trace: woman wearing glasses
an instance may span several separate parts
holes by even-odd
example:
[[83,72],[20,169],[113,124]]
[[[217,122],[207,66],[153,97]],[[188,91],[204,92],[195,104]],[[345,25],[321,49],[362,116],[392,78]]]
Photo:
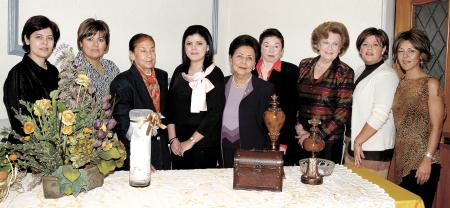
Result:
[[440,171],[440,160],[438,150],[445,112],[444,111],[443,92],[440,88],[439,81],[427,74],[424,70],[425,64],[429,62],[431,58],[430,47],[430,41],[424,32],[414,29],[398,34],[393,47],[394,59],[400,66],[404,73],[397,88],[395,95],[392,109],[393,111],[396,130],[396,138],[394,155],[390,169],[389,179],[406,189],[420,196],[424,201],[426,207],[431,207],[433,202],[434,197],[439,179]]

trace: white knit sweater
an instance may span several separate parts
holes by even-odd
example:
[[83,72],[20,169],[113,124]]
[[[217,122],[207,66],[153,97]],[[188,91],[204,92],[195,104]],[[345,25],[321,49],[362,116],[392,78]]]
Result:
[[[352,115],[351,126],[351,149],[354,149],[353,144],[356,137],[360,132],[366,123],[378,131],[373,136],[363,143],[362,148],[365,151],[381,151],[393,148],[395,143],[395,129],[393,116],[391,108],[394,96],[399,80],[398,76],[392,68],[388,64],[384,63],[359,83],[356,87],[353,93]],[[363,71],[366,66],[358,67],[357,73]]]

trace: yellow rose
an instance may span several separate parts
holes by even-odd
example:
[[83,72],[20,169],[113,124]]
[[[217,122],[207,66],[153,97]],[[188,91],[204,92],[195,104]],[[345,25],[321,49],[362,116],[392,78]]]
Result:
[[70,126],[74,124],[75,123],[76,115],[70,110],[66,110],[62,112],[62,120],[63,124],[68,125],[66,126]]
[[34,124],[30,121],[28,121],[23,124],[23,129],[25,134],[29,134],[33,133],[35,129]]
[[39,110],[47,115],[49,114],[49,110],[51,106],[51,101],[47,99],[40,99],[42,100],[37,100],[33,106],[34,114],[34,115],[39,116],[41,116]]
[[13,161],[17,160],[17,155],[16,154],[12,154],[10,155],[9,156],[9,160]]
[[86,134],[91,134],[92,132],[93,131],[89,128],[83,128],[83,133]]
[[79,74],[77,78],[75,80],[76,83],[82,86],[87,87],[88,87],[90,82],[90,78],[86,75],[82,74]]
[[31,139],[31,137],[29,136],[25,136],[24,138],[23,136],[23,141],[30,141]]
[[66,135],[69,135],[73,133],[73,129],[72,126],[64,126],[62,129],[62,133]]

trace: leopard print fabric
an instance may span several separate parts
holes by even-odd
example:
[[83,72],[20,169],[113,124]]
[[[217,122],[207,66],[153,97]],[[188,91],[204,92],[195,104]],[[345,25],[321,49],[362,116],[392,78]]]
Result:
[[[425,77],[413,80],[402,79],[399,84],[396,91],[392,107],[396,131],[396,141],[393,160],[395,167],[395,182],[401,182],[401,178],[409,174],[411,170],[417,170],[423,158],[427,148],[429,136],[431,128],[428,105],[428,99],[429,95],[428,88],[428,81],[430,77]],[[439,153],[437,150],[434,156],[433,163],[439,163]]]

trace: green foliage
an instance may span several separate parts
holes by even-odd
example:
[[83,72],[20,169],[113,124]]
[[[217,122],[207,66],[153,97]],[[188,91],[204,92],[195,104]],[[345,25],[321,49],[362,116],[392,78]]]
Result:
[[116,168],[116,162],[112,160],[106,160],[108,161],[102,160],[97,166],[101,174],[106,175],[111,172]]
[[76,197],[82,190],[87,191],[88,183],[88,175],[86,170],[80,169],[73,169],[73,167],[69,165],[63,165],[65,166],[60,166],[53,174],[53,176],[57,178],[60,188],[60,192],[66,194],[64,195],[69,195],[73,194]]

